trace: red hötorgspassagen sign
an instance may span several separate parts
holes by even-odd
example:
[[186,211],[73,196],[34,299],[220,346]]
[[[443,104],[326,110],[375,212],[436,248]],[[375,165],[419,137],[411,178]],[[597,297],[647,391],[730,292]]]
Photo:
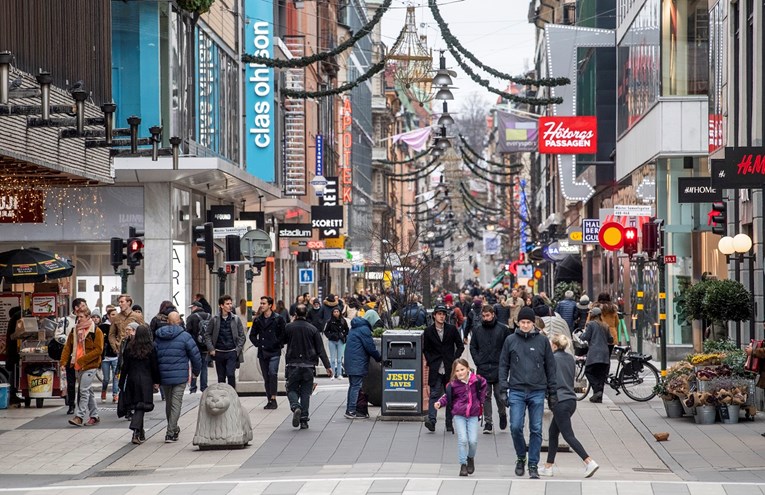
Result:
[[538,149],[539,153],[558,154],[595,154],[597,150],[597,118],[593,116],[568,116],[564,117],[540,117],[538,132],[539,138]]

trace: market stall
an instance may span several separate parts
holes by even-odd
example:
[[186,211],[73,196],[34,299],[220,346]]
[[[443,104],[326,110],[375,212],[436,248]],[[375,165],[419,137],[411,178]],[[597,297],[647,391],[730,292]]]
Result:
[[59,362],[48,355],[48,342],[52,339],[56,326],[54,321],[45,317],[25,317],[20,320],[12,337],[17,340],[20,360],[17,366],[15,388],[22,398],[26,407],[30,406],[32,399],[35,399],[37,408],[43,407],[45,399],[62,398],[66,385],[65,378],[60,372]]

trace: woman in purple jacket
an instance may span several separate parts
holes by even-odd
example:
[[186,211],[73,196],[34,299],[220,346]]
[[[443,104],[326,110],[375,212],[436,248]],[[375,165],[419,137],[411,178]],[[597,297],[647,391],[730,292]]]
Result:
[[487,383],[484,378],[470,370],[468,361],[461,358],[455,360],[452,367],[451,380],[446,388],[446,392],[434,406],[437,410],[450,404],[453,416],[453,425],[457,435],[458,447],[458,458],[460,465],[460,476],[466,476],[474,472],[474,458],[476,453],[479,424],[479,419],[483,413],[483,406],[487,393]]

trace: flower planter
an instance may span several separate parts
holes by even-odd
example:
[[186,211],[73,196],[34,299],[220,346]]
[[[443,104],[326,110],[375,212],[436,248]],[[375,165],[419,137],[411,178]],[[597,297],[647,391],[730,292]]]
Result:
[[674,399],[672,400],[663,400],[664,405],[666,413],[668,418],[678,418],[682,417],[684,413],[684,409],[683,405],[679,399]]
[[715,423],[717,415],[717,410],[715,406],[707,405],[703,406],[697,406],[695,409],[695,422],[702,425],[713,424]]
[[740,410],[740,405],[726,405],[718,406],[718,413],[720,416],[722,423],[727,424],[734,424],[739,422]]

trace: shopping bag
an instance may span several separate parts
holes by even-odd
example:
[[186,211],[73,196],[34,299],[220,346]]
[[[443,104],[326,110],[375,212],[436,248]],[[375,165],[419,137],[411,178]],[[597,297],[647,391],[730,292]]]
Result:
[[745,370],[753,372],[759,372],[761,368],[763,359],[758,357],[753,356],[754,350],[763,348],[765,341],[761,340],[752,340],[751,342],[752,354],[749,355],[744,366]]

